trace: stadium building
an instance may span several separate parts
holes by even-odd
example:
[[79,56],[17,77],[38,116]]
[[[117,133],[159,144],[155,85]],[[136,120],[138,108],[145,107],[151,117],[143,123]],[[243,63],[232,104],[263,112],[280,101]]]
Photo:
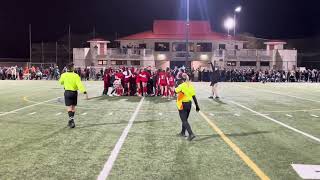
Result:
[[186,43],[186,28],[185,21],[169,20],[155,20],[152,30],[131,35],[118,39],[120,46],[119,48],[108,48],[109,41],[102,39],[93,39],[89,41],[91,47],[85,48],[75,48],[73,51],[73,57],[75,65],[79,67],[92,66],[98,67],[121,66],[150,66],[158,68],[162,68],[186,65],[192,68],[204,68],[209,67],[208,63],[211,61],[222,68],[230,69],[239,68],[269,69],[286,70],[291,70],[297,67],[297,50],[293,50],[285,49],[286,42],[279,40],[272,40],[264,42],[265,46],[264,49],[246,49],[246,40],[213,31],[208,21],[191,21],[189,27],[189,41],[188,45],[189,51],[189,57],[186,63],[187,52]]

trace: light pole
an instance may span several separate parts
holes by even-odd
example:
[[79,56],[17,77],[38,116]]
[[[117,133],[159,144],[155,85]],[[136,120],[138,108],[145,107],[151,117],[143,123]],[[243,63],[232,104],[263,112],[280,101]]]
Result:
[[234,13],[234,38],[236,35],[236,24],[237,26],[236,19],[236,14],[241,12],[242,8],[243,7],[239,6],[235,8]]
[[187,69],[189,58],[189,31],[190,21],[190,17],[189,13],[190,11],[189,0],[186,0],[186,7],[187,5],[186,10],[187,10],[186,14],[187,12],[186,28],[185,26],[186,30],[186,57],[185,66]]
[[233,18],[230,17],[228,18],[224,21],[224,26],[227,30],[228,34],[229,37],[230,35],[230,30],[235,27],[235,22]]

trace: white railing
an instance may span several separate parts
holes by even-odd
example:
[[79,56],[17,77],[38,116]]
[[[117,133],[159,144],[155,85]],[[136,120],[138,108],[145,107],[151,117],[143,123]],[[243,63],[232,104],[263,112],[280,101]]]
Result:
[[125,48],[110,48],[108,49],[107,50],[107,56],[111,58],[115,58],[126,59],[124,58],[139,59],[144,57],[148,57],[153,55],[153,50],[149,49],[143,49]]

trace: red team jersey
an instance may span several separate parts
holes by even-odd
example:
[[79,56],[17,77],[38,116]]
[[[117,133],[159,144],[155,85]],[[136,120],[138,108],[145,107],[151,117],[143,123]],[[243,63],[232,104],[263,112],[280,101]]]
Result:
[[144,83],[148,82],[149,77],[150,79],[150,74],[148,72],[144,71],[139,74],[140,81],[144,82]]
[[167,74],[164,72],[159,72],[158,76],[159,80],[158,80],[160,85],[162,86],[166,86],[167,84]]
[[175,80],[174,76],[171,76],[171,74],[168,78],[168,85],[172,87],[176,86],[175,85]]

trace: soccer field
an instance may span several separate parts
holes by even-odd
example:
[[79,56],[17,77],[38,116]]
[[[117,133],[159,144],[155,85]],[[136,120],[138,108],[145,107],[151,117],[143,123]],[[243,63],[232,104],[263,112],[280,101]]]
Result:
[[[142,180],[159,179],[192,180],[219,179],[279,179],[288,180],[301,179],[292,167],[292,164],[307,164],[320,165],[320,91],[319,84],[275,84],[245,83],[224,83],[220,85],[221,97],[220,101],[208,99],[210,88],[208,83],[194,83],[201,111],[197,113],[192,110],[189,120],[197,138],[190,142],[175,135],[180,131],[181,124],[174,100],[169,100],[156,97],[111,97],[101,96],[103,82],[85,82],[91,100],[84,100],[84,96],[80,94],[76,118],[76,129],[67,128],[67,115],[63,98],[63,88],[55,81],[0,81],[0,179],[93,179],[102,178],[127,180],[132,179]],[[314,174],[320,173],[320,169],[315,170]]]

